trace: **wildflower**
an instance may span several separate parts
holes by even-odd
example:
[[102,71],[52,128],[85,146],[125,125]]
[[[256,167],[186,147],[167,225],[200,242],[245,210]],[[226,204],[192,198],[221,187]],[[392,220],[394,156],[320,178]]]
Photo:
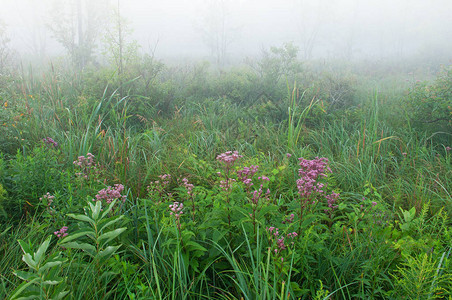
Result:
[[166,186],[169,185],[171,177],[171,175],[169,174],[165,174],[157,176],[162,180],[162,184]]
[[158,180],[151,182],[147,188],[148,193],[154,195],[155,193],[158,194],[159,199],[163,198],[165,195],[170,198],[171,198],[171,194],[165,192],[170,183],[171,175],[169,174],[162,174],[164,175],[159,175],[160,180]]
[[287,237],[293,239],[298,236],[298,233],[296,232],[291,232],[293,233],[289,233],[288,232]]
[[271,234],[272,232],[275,228],[276,227],[266,227],[266,230],[270,232]]
[[194,187],[194,185],[189,183],[187,178],[183,178],[182,181],[186,189],[189,196],[192,196],[192,191]]
[[229,189],[232,187],[232,183],[237,181],[234,179],[230,178],[226,180],[221,180],[220,183],[220,188],[221,188],[225,191],[231,190]]
[[289,158],[292,156],[290,153],[286,153],[286,157]]
[[46,145],[56,147],[54,148],[58,147],[58,143],[51,138],[49,137],[45,137],[47,138],[43,138],[42,140]]
[[373,201],[372,204],[373,207],[377,205],[377,202]]
[[54,232],[54,235],[58,237],[58,238],[62,238],[67,236],[68,234],[67,232],[68,228],[67,226],[63,226],[60,230]]
[[239,170],[237,170],[237,175],[239,180],[246,184],[247,186],[251,186],[252,184],[251,178],[255,175],[258,170],[259,166],[252,165],[249,167],[244,167],[243,169]]
[[283,221],[281,222],[284,224],[288,223],[292,223],[294,220],[294,215],[293,212],[290,216]]
[[401,154],[405,157],[408,155],[406,154],[408,153],[404,152]]
[[91,153],[87,153],[86,157],[84,156],[79,156],[76,161],[72,163],[77,167],[81,169],[81,172],[77,172],[75,175],[85,179],[89,179],[90,176],[93,171],[96,172],[97,170],[94,160],[95,156]]
[[233,166],[236,160],[244,156],[238,154],[238,151],[227,151],[227,152],[220,154],[216,157],[216,159],[222,162],[228,167]]
[[450,146],[448,146],[444,149],[448,152],[450,152],[452,149]]
[[108,205],[116,199],[121,199],[124,203],[126,199],[126,195],[121,195],[121,193],[124,189],[124,186],[121,184],[115,184],[113,187],[109,186],[107,188],[100,190],[93,200],[94,201],[105,201]]
[[317,183],[318,177],[327,177],[326,172],[331,172],[331,169],[327,166],[328,160],[327,158],[319,158],[317,157],[313,160],[307,160],[303,158],[299,158],[300,163],[299,164],[301,168],[299,170],[299,174],[301,178],[297,180],[297,187],[301,198],[309,198],[313,192],[323,193],[323,187],[326,186],[322,183]]
[[334,192],[330,195],[327,195],[326,197],[328,205],[329,208],[333,210],[337,208],[339,206],[335,205],[334,205],[338,198],[339,198],[339,194]]
[[277,239],[277,244],[278,250],[279,252],[286,249],[286,247],[284,243],[284,237]]
[[40,201],[47,200],[47,205],[49,208],[52,203],[55,197],[56,196],[51,195],[48,191],[46,194],[39,198]]
[[265,181],[269,181],[270,179],[269,178],[265,176],[258,177],[259,180]]
[[183,211],[182,211],[184,207],[183,203],[175,202],[173,204],[169,205],[170,211],[171,209],[170,215],[172,215],[177,219],[175,220],[179,220],[181,215],[183,214]]

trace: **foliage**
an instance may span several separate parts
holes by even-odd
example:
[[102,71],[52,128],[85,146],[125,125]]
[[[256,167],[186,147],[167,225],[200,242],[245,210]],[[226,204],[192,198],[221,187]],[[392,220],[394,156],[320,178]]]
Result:
[[[75,74],[60,63],[36,76],[31,70],[11,81],[0,93],[0,117],[9,125],[1,128],[2,152],[0,163],[0,206],[4,208],[0,230],[0,297],[38,292],[49,298],[64,294],[75,299],[199,299],[289,299],[444,298],[450,291],[450,268],[452,157],[450,136],[444,133],[441,140],[432,137],[432,132],[447,132],[439,123],[416,127],[404,123],[393,107],[403,107],[403,88],[375,90],[374,83],[378,78],[351,66],[340,72],[331,66],[300,64],[295,45],[270,48],[255,65],[216,71],[207,63],[168,66],[150,55],[134,55],[124,61],[123,77],[116,76],[117,66],[89,66]],[[26,256],[27,270],[21,270],[21,258]],[[438,85],[434,95],[446,95]],[[53,243],[48,236],[53,233],[58,241]],[[413,104],[423,106],[412,97]]]
[[19,240],[20,245],[24,254],[21,259],[26,263],[30,270],[31,271],[15,271],[14,275],[25,281],[13,291],[9,299],[63,299],[70,291],[66,290],[67,286],[64,278],[58,276],[60,266],[66,261],[60,257],[61,253],[56,253],[52,254],[48,257],[46,257],[46,253],[51,241],[51,236],[49,236],[39,247],[34,253],[33,250],[32,245]]
[[408,92],[406,100],[408,116],[413,124],[413,125],[422,129],[449,131],[449,133],[452,126],[452,66],[444,69],[441,72],[433,82],[416,82]]

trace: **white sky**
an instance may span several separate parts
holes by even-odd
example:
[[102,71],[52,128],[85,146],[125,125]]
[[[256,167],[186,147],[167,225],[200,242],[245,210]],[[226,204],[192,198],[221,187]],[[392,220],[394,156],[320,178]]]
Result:
[[[259,52],[262,47],[279,46],[285,42],[292,41],[303,49],[309,44],[310,36],[313,45],[312,56],[317,57],[341,57],[348,54],[354,56],[364,57],[387,56],[397,54],[425,53],[447,55],[452,52],[452,0],[224,0],[227,13],[227,33],[233,38],[228,49],[229,56],[252,55]],[[120,0],[121,12],[133,28],[133,37],[140,43],[143,51],[147,51],[158,41],[156,55],[162,57],[207,57],[210,52],[202,37],[201,29],[206,27],[206,19],[218,13],[211,10],[212,3],[220,0]],[[51,3],[58,2],[70,2],[75,0],[0,0],[0,19],[6,23],[8,34],[12,40],[11,45],[21,53],[29,53],[36,49],[33,44],[44,44],[46,52],[50,54],[60,53],[62,49],[53,39],[47,25],[52,14]],[[89,2],[104,1],[108,0],[90,0]],[[109,0],[115,4],[117,0]]]

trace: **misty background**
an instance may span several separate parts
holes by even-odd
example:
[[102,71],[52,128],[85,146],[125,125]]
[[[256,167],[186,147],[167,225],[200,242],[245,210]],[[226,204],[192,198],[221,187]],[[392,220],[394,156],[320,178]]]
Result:
[[132,0],[109,1],[105,0],[0,0],[0,20],[4,35],[10,40],[8,44],[21,59],[46,59],[67,54],[69,48],[62,41],[62,35],[72,32],[71,38],[76,42],[78,38],[80,16],[78,12],[82,15],[81,30],[84,34],[85,43],[89,40],[92,45],[92,54],[96,61],[102,63],[105,55],[110,50],[105,38],[115,25],[115,15],[119,10],[124,38],[142,53],[153,53],[158,59],[171,60],[192,59],[221,60],[224,65],[240,62],[245,58],[258,55],[264,49],[290,42],[299,48],[299,58],[303,60],[317,59],[370,60],[414,58],[436,63],[449,63],[452,58],[452,0],[401,0],[397,1],[381,0],[277,0],[168,0],[164,1]]

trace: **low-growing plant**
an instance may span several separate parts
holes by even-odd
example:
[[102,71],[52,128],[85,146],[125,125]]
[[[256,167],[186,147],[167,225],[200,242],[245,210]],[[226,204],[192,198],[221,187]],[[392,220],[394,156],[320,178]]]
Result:
[[22,260],[27,264],[29,271],[24,271],[18,270],[13,273],[23,281],[25,281],[13,291],[8,299],[64,299],[70,292],[65,278],[60,276],[61,270],[61,265],[65,263],[68,260],[61,257],[61,252],[56,252],[46,257],[46,253],[50,245],[52,236],[49,236],[38,248],[35,253],[30,242],[28,243],[18,240],[23,252]]

